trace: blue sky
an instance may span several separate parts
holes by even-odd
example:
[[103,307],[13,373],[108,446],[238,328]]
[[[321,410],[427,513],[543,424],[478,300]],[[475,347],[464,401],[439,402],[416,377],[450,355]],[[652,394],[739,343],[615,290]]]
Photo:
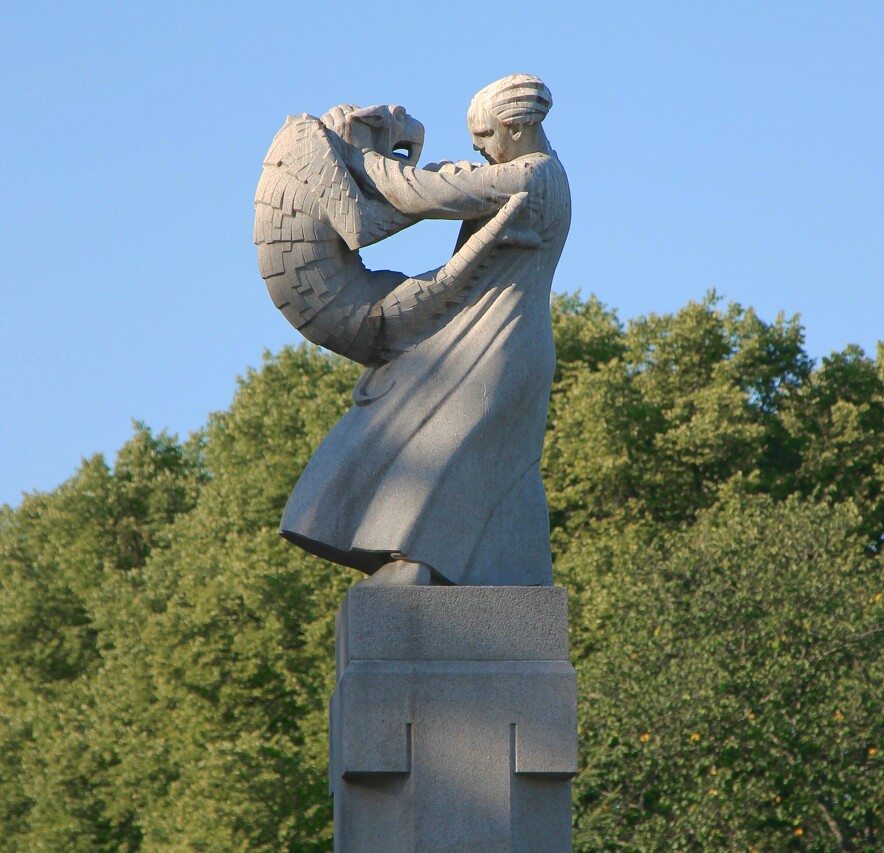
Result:
[[[251,239],[253,192],[269,141],[288,113],[320,114],[335,103],[400,103],[425,123],[427,134],[423,160],[473,158],[464,114],[474,91],[516,70],[541,75],[556,101],[545,126],[568,171],[575,203],[571,235],[556,276],[555,290],[594,293],[626,320],[645,313],[675,311],[711,288],[771,319],[801,314],[808,352],[817,358],[856,342],[872,355],[884,330],[884,4],[876,2],[606,2],[362,4],[358,3],[84,3],[7,3],[0,29],[0,450],[0,502],[18,503],[22,491],[51,489],[75,471],[82,457],[103,451],[110,460],[131,433],[132,418],[185,436],[233,398],[236,376],[260,364],[262,353],[300,340],[266,295]],[[448,258],[457,228],[453,223],[424,223],[364,253],[368,265],[414,273],[436,266]]]

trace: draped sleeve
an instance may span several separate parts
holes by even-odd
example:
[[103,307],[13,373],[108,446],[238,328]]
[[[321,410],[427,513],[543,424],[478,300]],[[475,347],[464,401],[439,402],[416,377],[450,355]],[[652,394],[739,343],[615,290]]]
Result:
[[475,219],[494,214],[512,194],[526,189],[529,176],[527,163],[521,161],[485,166],[470,164],[449,164],[436,171],[415,168],[367,150],[364,154],[364,175],[375,190],[402,213],[425,218],[452,219]]

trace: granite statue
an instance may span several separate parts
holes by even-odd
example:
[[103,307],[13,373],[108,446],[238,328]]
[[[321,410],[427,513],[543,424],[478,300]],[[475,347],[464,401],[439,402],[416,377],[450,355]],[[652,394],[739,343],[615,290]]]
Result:
[[[285,509],[280,529],[283,536],[307,551],[372,575],[365,584],[548,585],[552,583],[548,513],[539,466],[555,359],[549,307],[550,285],[570,227],[570,197],[566,175],[541,126],[553,102],[548,89],[538,77],[517,73],[491,84],[474,96],[466,116],[474,147],[488,163],[445,163],[416,168],[423,134],[401,108],[339,109],[339,116],[293,118],[281,131],[266,160],[256,200],[256,231],[262,274],[277,305],[306,337],[365,365],[353,394],[354,404],[323,441],[297,483]],[[364,269],[357,249],[428,217],[463,220],[453,256],[441,269],[413,277]]]
[[364,266],[357,250],[391,235],[418,220],[401,212],[384,200],[366,196],[348,172],[347,161],[364,147],[411,165],[416,164],[423,144],[423,126],[398,106],[377,106],[363,109],[341,104],[319,119],[306,115],[290,116],[271,144],[256,193],[255,242],[258,246],[259,268],[275,305],[305,338],[363,365],[380,364],[465,298],[465,289],[501,231],[522,204],[517,197],[466,243],[444,267],[416,279],[391,271],[371,271]]

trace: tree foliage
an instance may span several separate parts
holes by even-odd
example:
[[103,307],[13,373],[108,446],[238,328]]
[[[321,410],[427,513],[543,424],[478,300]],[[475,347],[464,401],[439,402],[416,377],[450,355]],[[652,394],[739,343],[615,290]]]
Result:
[[[581,771],[575,783],[575,848],[582,851],[775,850],[880,850],[882,779],[879,757],[883,611],[880,555],[884,530],[884,365],[851,346],[816,365],[804,353],[801,327],[795,319],[767,323],[735,304],[724,310],[713,295],[673,315],[643,317],[625,325],[595,299],[558,298],[553,311],[559,361],[550,409],[544,469],[550,504],[557,581],[571,589],[572,656],[579,674]],[[326,702],[333,683],[334,612],[354,577],[350,571],[308,556],[280,541],[275,529],[288,493],[318,442],[348,406],[354,366],[307,347],[272,355],[242,380],[233,404],[184,444],[139,424],[111,467],[95,456],[58,490],[27,496],[18,509],[0,509],[0,834],[9,851],[324,851],[331,848],[331,816],[326,784]]]

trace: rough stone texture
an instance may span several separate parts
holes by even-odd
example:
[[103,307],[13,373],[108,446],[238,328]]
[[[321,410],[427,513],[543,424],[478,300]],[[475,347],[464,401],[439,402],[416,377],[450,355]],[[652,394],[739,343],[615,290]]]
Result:
[[454,305],[464,301],[483,264],[524,202],[525,196],[514,197],[482,228],[469,239],[442,268],[414,278],[390,271],[371,271],[363,266],[358,249],[391,235],[415,222],[381,197],[366,197],[348,170],[348,162],[361,157],[360,145],[391,159],[397,149],[409,153],[395,161],[415,165],[423,144],[423,126],[398,106],[376,106],[360,110],[346,105],[332,109],[321,120],[309,115],[289,116],[270,146],[256,192],[254,240],[258,248],[259,271],[277,308],[307,339],[365,365],[381,365],[392,351],[402,351],[440,322]]
[[357,587],[352,588],[337,616],[338,681],[331,703],[330,742],[330,789],[335,799],[335,853],[562,853],[571,849],[571,810],[570,779],[577,771],[575,674],[567,659],[566,591],[557,588],[487,587]]
[[[562,852],[570,849],[570,779],[576,771],[576,684],[568,659],[565,592],[553,588],[548,513],[539,467],[555,361],[548,293],[570,226],[570,194],[564,170],[541,125],[553,102],[545,83],[522,73],[498,80],[475,95],[466,116],[470,135],[488,165],[446,162],[416,169],[424,129],[399,106],[334,108],[322,118],[291,116],[270,146],[257,191],[255,228],[260,270],[275,304],[304,336],[365,366],[348,413],[334,426],[302,473],[284,511],[280,533],[309,552],[375,576],[373,584],[351,590],[338,618],[338,680],[331,704],[330,785],[335,798],[336,850],[351,853]],[[364,269],[358,250],[424,218],[463,219],[454,254],[440,269],[410,279],[399,273]],[[454,586],[400,586],[433,581]]]
[[339,678],[351,660],[402,660],[405,649],[409,659],[424,660],[523,661],[568,660],[568,635],[558,627],[567,624],[567,590],[554,587],[427,587],[418,595],[409,587],[381,588],[358,584],[349,591],[336,617],[337,671]]
[[[570,195],[566,174],[541,125],[552,102],[548,87],[531,75],[510,75],[477,93],[468,112],[468,128],[487,165],[448,162],[415,169],[415,147],[408,148],[410,159],[393,156],[397,136],[416,137],[415,124],[399,106],[350,112],[342,120],[341,133],[364,133],[359,146],[332,136],[330,123],[302,116],[286,125],[267,157],[256,201],[262,272],[281,310],[294,311],[305,335],[315,326],[338,342],[333,348],[367,367],[353,392],[354,404],[320,445],[292,491],[279,529],[283,536],[313,554],[372,574],[394,560],[424,564],[438,581],[467,586],[552,584],[548,512],[539,468],[555,361],[549,302],[550,285],[570,226]],[[409,279],[364,271],[356,248],[412,222],[431,218],[463,219],[454,257],[437,272]]]

